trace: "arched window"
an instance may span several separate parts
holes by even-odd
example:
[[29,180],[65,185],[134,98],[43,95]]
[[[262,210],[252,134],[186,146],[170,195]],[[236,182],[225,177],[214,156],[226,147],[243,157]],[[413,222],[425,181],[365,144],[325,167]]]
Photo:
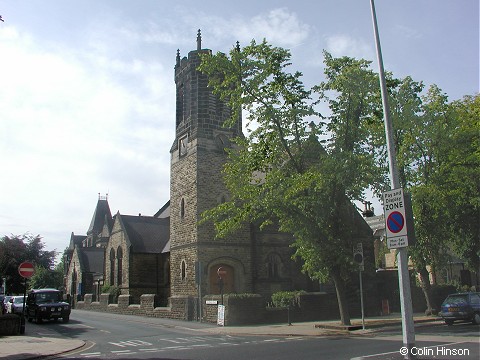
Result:
[[186,279],[186,264],[185,260],[182,260],[181,267],[181,279],[184,280]]
[[112,248],[110,252],[110,285],[114,286],[115,274],[115,252],[113,248]]
[[281,262],[280,256],[278,254],[272,253],[268,255],[267,260],[267,274],[268,278],[279,278],[280,276],[279,270]]
[[123,265],[122,267],[123,256],[123,252],[121,247],[119,246],[117,250],[117,285],[119,286],[123,283],[122,278],[122,273]]
[[182,220],[185,216],[185,201],[183,197],[181,200],[180,209],[180,214]]

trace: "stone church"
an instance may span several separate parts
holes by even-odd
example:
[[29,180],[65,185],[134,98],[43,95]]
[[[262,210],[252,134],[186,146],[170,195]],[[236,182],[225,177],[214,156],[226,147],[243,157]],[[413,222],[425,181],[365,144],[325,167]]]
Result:
[[[273,227],[261,231],[253,224],[246,224],[243,228],[225,239],[215,239],[213,224],[198,224],[202,212],[223,202],[230,197],[221,177],[221,170],[227,159],[225,148],[230,146],[230,138],[242,135],[242,121],[241,117],[231,129],[223,127],[225,120],[230,117],[230,110],[208,87],[208,78],[197,70],[201,54],[212,52],[202,48],[200,30],[195,49],[182,58],[177,50],[174,72],[176,95],[175,133],[171,148],[170,199],[154,216],[132,216],[118,213],[112,217],[108,204],[108,198],[100,196],[86,237],[72,234],[65,261],[66,266],[65,289],[74,299],[81,299],[86,294],[100,294],[103,285],[117,286],[121,294],[132,296],[134,304],[138,302],[142,294],[155,294],[160,298],[159,305],[165,306],[173,296],[194,296],[224,293],[256,293],[269,298],[273,292],[295,290],[316,291],[320,285],[301,273],[301,263],[292,260],[291,235],[279,232]],[[358,213],[359,241],[369,242],[372,231]]]

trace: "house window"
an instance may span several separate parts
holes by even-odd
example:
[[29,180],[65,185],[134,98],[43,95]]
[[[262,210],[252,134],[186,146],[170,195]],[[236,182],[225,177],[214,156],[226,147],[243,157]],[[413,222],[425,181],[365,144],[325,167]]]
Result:
[[119,285],[119,286],[123,283],[122,278],[122,273],[123,265],[122,267],[123,255],[122,248],[119,246],[117,250],[117,285]]
[[111,249],[110,254],[110,285],[114,286],[115,272],[115,253],[114,249]]
[[186,264],[185,260],[182,260],[181,267],[181,279],[184,280],[186,279]]

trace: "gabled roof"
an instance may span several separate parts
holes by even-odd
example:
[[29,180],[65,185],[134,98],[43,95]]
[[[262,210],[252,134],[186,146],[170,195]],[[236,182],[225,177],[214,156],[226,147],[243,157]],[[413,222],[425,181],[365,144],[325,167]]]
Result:
[[105,248],[87,247],[89,248],[77,248],[78,255],[81,263],[81,268],[82,272],[95,273],[99,274],[103,273],[104,269],[104,254]]
[[159,218],[166,218],[170,217],[170,201],[169,199],[165,205],[164,205],[155,213],[154,217]]
[[132,247],[132,251],[138,253],[160,253],[165,249],[169,240],[170,218],[158,218],[146,216],[134,216],[118,214],[118,217],[122,224],[127,234],[128,239]]
[[99,198],[97,204],[97,205],[88,230],[86,235],[89,235],[93,233],[97,234],[101,233],[106,220],[107,218],[109,223],[109,227],[111,230],[112,221],[112,217],[110,209],[108,203],[108,199]]
[[83,241],[84,240],[88,237],[85,235],[74,235],[74,233],[72,231],[68,249],[73,251],[76,245],[81,246]]
[[373,232],[374,237],[381,237],[385,235],[385,221],[383,213],[382,215],[374,216],[365,218],[366,223],[369,225]]

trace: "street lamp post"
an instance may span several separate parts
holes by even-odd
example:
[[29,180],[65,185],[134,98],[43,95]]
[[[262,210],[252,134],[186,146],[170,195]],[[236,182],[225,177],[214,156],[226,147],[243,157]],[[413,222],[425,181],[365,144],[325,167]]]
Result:
[[[405,358],[409,359],[413,358],[412,351],[415,345],[415,338],[413,316],[411,294],[410,283],[408,269],[408,256],[406,247],[402,247],[398,249],[397,256],[399,282],[401,310],[402,316],[402,324],[403,344],[406,350]],[[391,181],[391,190],[401,188],[400,184],[396,159],[395,145],[393,141],[393,131],[392,124],[390,120],[390,114],[388,102],[388,95],[386,85],[380,42],[374,3],[374,0],[370,0],[373,24],[376,46],[379,69],[379,73],[383,108],[384,112],[384,120],[388,153],[389,161],[389,166]]]

